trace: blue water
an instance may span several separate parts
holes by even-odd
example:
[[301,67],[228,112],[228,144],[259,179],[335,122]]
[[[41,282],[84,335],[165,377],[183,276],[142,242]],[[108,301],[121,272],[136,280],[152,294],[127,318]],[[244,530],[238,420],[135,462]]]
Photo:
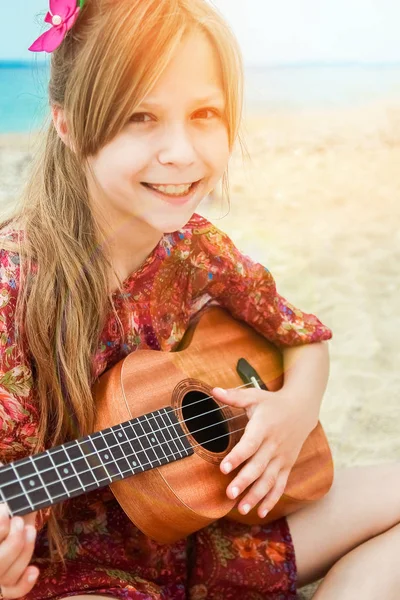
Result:
[[29,132],[39,128],[49,110],[47,98],[47,89],[49,74],[49,66],[37,63],[33,66],[25,63],[0,63],[0,133],[19,132]]
[[[354,64],[342,65],[287,65],[272,67],[246,67],[246,77],[245,94],[247,106],[253,110],[264,110],[326,108],[345,106],[356,106],[389,99],[394,103],[400,103],[400,64],[367,66]],[[28,132],[39,128],[49,113],[47,97],[47,89],[49,70],[48,64],[6,63],[0,61],[0,133],[17,132]]]

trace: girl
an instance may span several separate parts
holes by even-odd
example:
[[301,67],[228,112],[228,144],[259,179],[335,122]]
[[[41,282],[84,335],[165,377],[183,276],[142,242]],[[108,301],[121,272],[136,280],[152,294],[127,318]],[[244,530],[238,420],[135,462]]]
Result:
[[[260,515],[271,509],[280,497],[303,442],[316,425],[328,374],[327,342],[332,332],[315,317],[295,308],[279,295],[269,270],[239,252],[228,236],[194,211],[221,178],[227,193],[227,165],[239,130],[242,102],[242,64],[237,42],[220,14],[205,0],[91,0],[77,6],[75,0],[51,0],[46,20],[52,26],[30,49],[52,52],[49,98],[52,118],[18,210],[1,224],[0,283],[1,370],[0,459],[7,463],[93,432],[95,409],[90,387],[102,373],[135,349],[175,350],[194,315],[211,302],[218,303],[283,349],[286,382],[278,393],[259,390],[214,390],[215,396],[225,403],[247,408],[249,427],[220,468],[225,472],[240,465],[239,473],[226,489],[230,497],[247,490],[238,507],[244,513],[256,504]],[[315,599],[396,598],[400,577],[394,562],[400,542],[400,465],[391,465],[340,471],[328,495],[317,503],[265,526],[249,527],[222,519],[175,544],[161,545],[146,537],[129,520],[108,488],[97,490],[35,514],[9,519],[3,504],[0,519],[0,585],[5,598],[118,597],[147,600],[296,598],[296,589],[325,575]]]

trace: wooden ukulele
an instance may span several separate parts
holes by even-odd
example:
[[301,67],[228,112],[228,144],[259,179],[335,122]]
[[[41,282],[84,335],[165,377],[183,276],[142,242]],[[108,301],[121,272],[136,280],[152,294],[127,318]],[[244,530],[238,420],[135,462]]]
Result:
[[253,385],[272,391],[279,390],[283,381],[282,356],[278,349],[250,327],[219,307],[211,307],[201,313],[188,329],[177,351],[171,352],[140,350],[131,353],[103,374],[92,388],[97,408],[96,431],[92,434],[2,466],[0,470],[0,502],[7,502],[11,515],[22,515],[108,485],[130,520],[146,535],[161,543],[171,543],[204,527],[214,520],[225,517],[248,524],[265,523],[288,514],[326,494],[333,482],[333,461],[326,437],[320,422],[306,440],[289,476],[285,492],[270,513],[262,520],[254,507],[247,515],[241,515],[235,507],[241,498],[230,500],[225,489],[241,467],[226,475],[220,472],[219,464],[240,438],[248,420],[244,410],[222,405],[211,396],[211,388],[218,386],[229,388]]

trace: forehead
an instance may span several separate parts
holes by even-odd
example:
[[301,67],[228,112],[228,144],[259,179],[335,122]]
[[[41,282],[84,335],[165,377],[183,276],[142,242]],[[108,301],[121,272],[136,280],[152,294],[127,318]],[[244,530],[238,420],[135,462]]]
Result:
[[201,32],[197,32],[186,35],[177,48],[170,62],[153,88],[142,102],[155,107],[168,102],[168,98],[178,98],[193,102],[201,100],[219,102],[223,102],[224,98],[220,61],[214,47],[205,34]]

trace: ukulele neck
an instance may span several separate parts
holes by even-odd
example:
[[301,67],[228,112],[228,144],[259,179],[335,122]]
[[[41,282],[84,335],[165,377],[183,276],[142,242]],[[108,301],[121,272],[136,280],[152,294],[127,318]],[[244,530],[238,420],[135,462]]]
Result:
[[194,452],[176,417],[173,408],[169,406],[53,448],[44,452],[18,460],[0,468],[0,502],[7,502],[11,515],[23,515],[58,503],[136,474],[186,457]]

